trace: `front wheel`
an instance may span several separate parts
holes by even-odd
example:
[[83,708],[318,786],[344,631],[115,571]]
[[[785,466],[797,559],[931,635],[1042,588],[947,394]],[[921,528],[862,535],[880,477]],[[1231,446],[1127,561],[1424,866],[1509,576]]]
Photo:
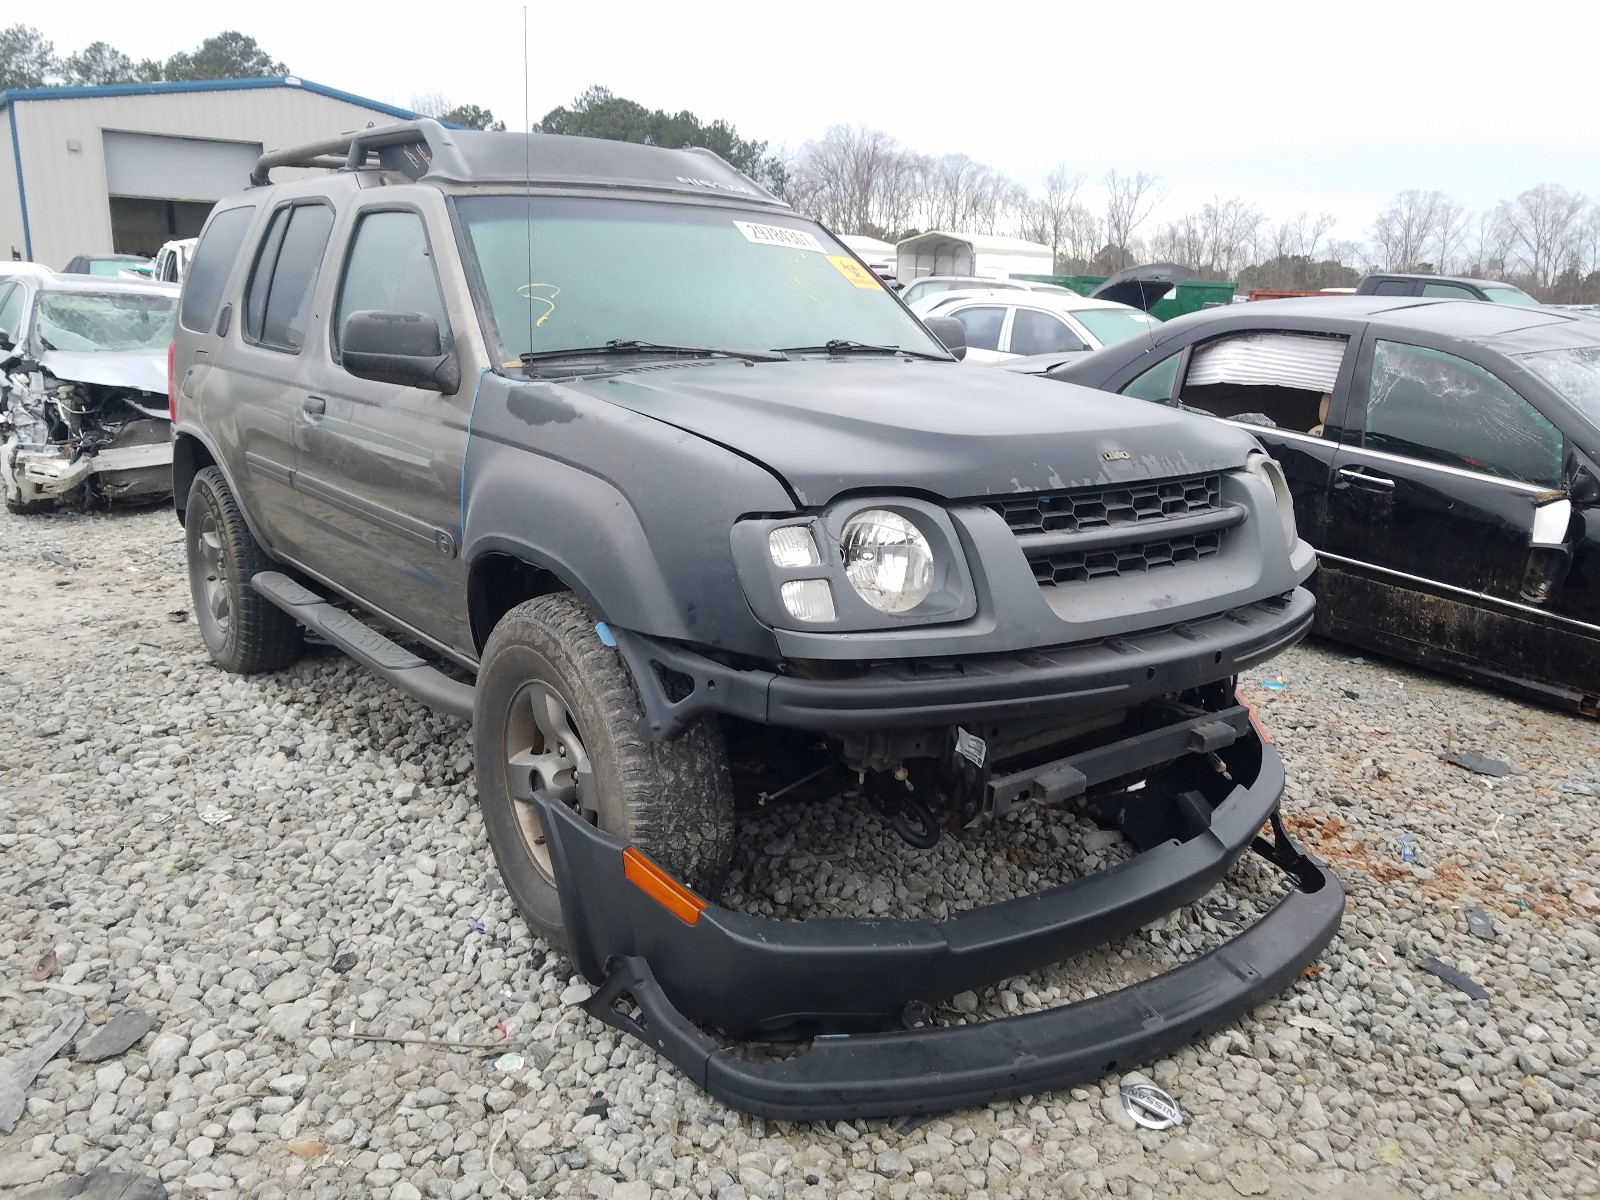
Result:
[[634,680],[616,651],[600,642],[593,617],[571,593],[539,597],[513,608],[495,628],[485,648],[476,685],[473,736],[479,798],[487,834],[510,894],[530,926],[554,945],[566,946],[560,903],[545,837],[532,797],[537,789],[574,809],[588,821],[636,846],[695,890],[715,897],[732,858],[733,791],[719,728],[702,719],[670,743],[642,738],[642,710]]
[[205,644],[214,663],[231,672],[245,674],[277,670],[295,661],[302,651],[303,631],[293,619],[253,589],[250,582],[255,574],[270,567],[272,561],[253,536],[221,470],[213,465],[196,473],[189,492],[184,522],[188,569],[194,611]]

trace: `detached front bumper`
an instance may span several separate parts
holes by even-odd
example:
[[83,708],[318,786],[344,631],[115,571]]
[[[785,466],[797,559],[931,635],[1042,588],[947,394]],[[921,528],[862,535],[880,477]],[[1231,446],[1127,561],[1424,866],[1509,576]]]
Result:
[[[1036,894],[961,913],[945,922],[835,919],[776,921],[727,911],[694,897],[634,850],[542,797],[538,800],[560,892],[569,948],[576,965],[598,989],[586,1006],[590,1013],[656,1048],[706,1091],[745,1112],[788,1119],[837,1119],[943,1111],[1063,1087],[1161,1057],[1226,1025],[1290,984],[1332,939],[1343,913],[1343,889],[1321,865],[1296,851],[1275,823],[1283,766],[1271,748],[1255,739],[1236,757],[1255,770],[1212,810],[1209,828],[1185,840],[1170,839],[1116,867]],[[956,994],[1054,963],[1128,933],[1200,897],[1251,847],[1286,872],[1296,887],[1263,918],[1218,950],[1143,983],[1058,1009],[971,1025],[928,1028],[932,1005]],[[762,1043],[807,1041],[795,1054],[767,1059]],[[699,1021],[753,1041],[732,1047],[701,1030]],[[1280,835],[1270,843],[1257,834],[1270,820]]]

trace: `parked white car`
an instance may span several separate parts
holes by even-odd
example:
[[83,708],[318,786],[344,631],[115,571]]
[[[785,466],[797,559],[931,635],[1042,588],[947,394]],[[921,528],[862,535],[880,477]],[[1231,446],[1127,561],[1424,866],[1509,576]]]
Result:
[[153,262],[151,278],[162,282],[181,283],[186,275],[190,259],[199,238],[188,238],[167,242],[160,248]]
[[1035,291],[1070,296],[1077,295],[1069,289],[1055,284],[1016,279],[989,279],[970,276],[932,275],[919,278],[905,285],[900,297],[909,305],[937,294],[960,290],[993,289]]
[[1123,304],[1068,293],[1064,295],[1007,288],[992,288],[984,290],[954,291],[930,295],[909,305],[920,317],[947,316],[958,318],[967,333],[966,362],[994,363],[1017,357],[1091,350],[1149,331],[1161,323],[1142,310]]

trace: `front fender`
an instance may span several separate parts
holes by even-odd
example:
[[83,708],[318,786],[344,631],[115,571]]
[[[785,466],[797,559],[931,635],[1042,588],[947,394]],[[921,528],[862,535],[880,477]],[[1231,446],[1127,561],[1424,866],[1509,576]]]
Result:
[[770,659],[777,653],[773,634],[751,613],[732,560],[730,529],[747,512],[792,512],[792,497],[767,470],[706,439],[558,385],[522,383],[488,375],[475,403],[463,482],[463,550],[469,564],[492,552],[509,554],[558,576],[608,623],[656,637]]

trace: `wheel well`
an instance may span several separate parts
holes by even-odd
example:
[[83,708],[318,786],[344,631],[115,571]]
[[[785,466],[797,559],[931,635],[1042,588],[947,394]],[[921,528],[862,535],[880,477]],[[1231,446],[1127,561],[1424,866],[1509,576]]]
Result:
[[528,563],[509,554],[489,553],[475,561],[470,571],[468,585],[468,608],[475,648],[481,652],[495,626],[511,609],[528,600],[553,593],[571,590],[564,580],[551,571]]
[[174,442],[172,471],[174,504],[180,524],[183,520],[188,493],[195,475],[204,468],[215,464],[215,460],[203,443],[194,437],[180,434]]

